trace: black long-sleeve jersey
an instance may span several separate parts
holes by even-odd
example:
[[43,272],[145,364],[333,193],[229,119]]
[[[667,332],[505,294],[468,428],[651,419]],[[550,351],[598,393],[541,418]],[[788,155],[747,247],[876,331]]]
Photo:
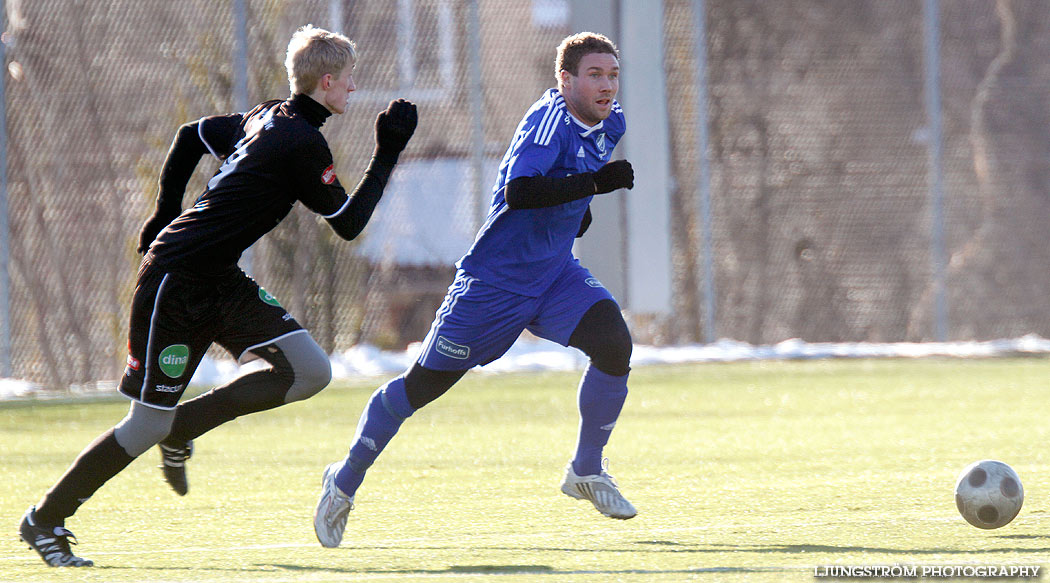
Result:
[[[307,95],[298,94],[285,101],[274,100],[261,103],[247,113],[206,117],[181,127],[169,151],[161,175],[156,215],[174,218],[159,233],[149,249],[148,257],[154,264],[174,270],[213,275],[234,267],[244,250],[276,226],[289,213],[297,199],[312,211],[323,216],[340,237],[349,240],[357,236],[370,218],[394,167],[394,161],[374,157],[353,194],[348,196],[335,174],[331,152],[319,129],[331,112]],[[184,211],[180,210],[186,186],[201,157],[208,152],[224,161],[194,205]]]

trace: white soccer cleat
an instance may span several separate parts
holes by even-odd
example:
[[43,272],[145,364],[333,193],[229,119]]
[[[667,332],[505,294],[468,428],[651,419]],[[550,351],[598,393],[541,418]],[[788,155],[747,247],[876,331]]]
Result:
[[577,476],[570,462],[564,481],[561,485],[561,491],[572,498],[589,500],[599,512],[611,518],[622,519],[629,519],[636,516],[637,512],[634,506],[624,498],[611,476],[603,469],[600,474],[593,475]]
[[335,482],[335,476],[344,463],[340,461],[328,465],[323,473],[322,484],[322,493],[314,514],[314,527],[317,538],[322,545],[327,548],[334,548],[339,546],[343,537],[347,523],[348,515],[353,508],[354,496],[349,496],[339,489]]

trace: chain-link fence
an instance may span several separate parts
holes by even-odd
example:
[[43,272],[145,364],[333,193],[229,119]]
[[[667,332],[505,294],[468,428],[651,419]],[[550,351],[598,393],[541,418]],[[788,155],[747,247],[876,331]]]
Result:
[[[352,187],[372,152],[372,121],[388,100],[404,96],[420,104],[421,122],[371,226],[353,243],[342,242],[314,215],[299,208],[251,251],[250,270],[332,353],[362,341],[396,349],[421,339],[487,204],[496,165],[521,114],[553,81],[553,48],[570,30],[570,0],[344,0],[132,1],[6,0],[6,71],[11,375],[57,388],[118,378],[123,364],[129,300],[139,257],[134,249],[139,227],[152,208],[160,166],[177,126],[202,116],[238,110],[236,55],[238,11],[245,21],[248,104],[288,94],[282,60],[288,37],[305,22],[343,31],[358,43],[357,91],[345,116],[332,118],[324,128],[344,185]],[[794,337],[812,341],[917,341],[931,339],[935,296],[928,146],[931,138],[924,101],[923,3],[919,0],[705,0],[664,0],[664,45],[671,138],[673,306],[658,331],[637,330],[640,341],[691,342],[711,333],[756,344]],[[1050,334],[1050,190],[1050,15],[1042,1],[953,0],[940,5],[940,32],[949,340]],[[696,123],[700,66],[693,9],[704,5],[710,175],[701,177]],[[713,281],[703,281],[699,180],[710,181]],[[183,204],[191,204],[217,163],[204,160]],[[631,126],[627,130],[644,143],[645,128]]]
[[[717,335],[760,344],[796,337],[811,341],[917,341],[934,339],[936,286],[930,187],[929,127],[924,98],[924,2],[911,0],[770,2],[737,0],[707,2],[707,28],[712,227]],[[943,135],[945,294],[949,341],[1050,334],[1050,247],[1046,243],[1050,214],[1050,13],[1036,0],[930,2],[939,12],[940,83]],[[684,323],[676,338],[701,336],[695,272],[697,161],[692,91],[696,72],[689,2],[668,2],[666,15],[668,83],[682,92],[680,123],[673,123],[676,178],[676,321]]]

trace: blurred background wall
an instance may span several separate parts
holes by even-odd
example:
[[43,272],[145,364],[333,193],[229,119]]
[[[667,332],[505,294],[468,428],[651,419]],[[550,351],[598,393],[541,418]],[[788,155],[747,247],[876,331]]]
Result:
[[[358,43],[357,91],[345,116],[333,118],[324,127],[343,185],[353,187],[371,155],[373,118],[391,98],[406,97],[420,105],[420,125],[369,228],[351,244],[338,239],[319,218],[300,207],[252,250],[246,267],[331,353],[361,342],[399,349],[421,339],[488,205],[496,167],[524,110],[554,83],[554,48],[564,36],[586,28],[609,34],[621,47],[628,136],[617,154],[637,164],[638,187],[596,199],[595,221],[577,253],[619,297],[639,343],[672,344],[730,338],[761,345],[797,337],[811,342],[973,340],[1050,333],[1050,14],[1040,0],[783,0],[599,0],[179,0],[3,0],[6,183],[0,309],[2,374],[58,389],[119,378],[124,362],[128,306],[139,258],[135,250],[139,226],[152,211],[158,173],[176,128],[185,122],[289,94],[282,61],[289,36],[306,22],[344,32]],[[189,207],[218,163],[205,158],[183,204]]]

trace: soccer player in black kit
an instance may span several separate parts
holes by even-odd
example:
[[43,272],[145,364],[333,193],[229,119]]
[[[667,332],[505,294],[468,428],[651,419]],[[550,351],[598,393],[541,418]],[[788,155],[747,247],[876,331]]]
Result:
[[[236,417],[308,398],[323,389],[331,380],[330,360],[311,336],[270,296],[236,265],[243,251],[278,224],[298,201],[325,219],[339,236],[350,241],[359,234],[369,219],[400,155],[416,128],[416,106],[404,100],[395,100],[376,118],[374,156],[354,192],[348,195],[335,175],[331,152],[319,129],[330,115],[344,113],[353,84],[356,49],[347,37],[307,25],[294,34],[288,46],[286,64],[292,95],[289,99],[263,102],[247,113],[207,117],[179,128],[162,169],[156,211],[142,227],[139,251],[144,252],[131,309],[127,366],[118,390],[132,401],[128,416],[89,445],[37,505],[25,512],[19,534],[51,566],[92,566],[92,561],[73,555],[65,521],[108,480],[153,446],[160,444],[165,478],[180,495],[187,492],[184,462],[192,452],[192,439]],[[260,357],[272,366],[247,374],[186,402],[178,402],[206,350],[214,341],[243,362]],[[181,210],[185,186],[202,156],[208,153],[224,161],[192,208]]]

